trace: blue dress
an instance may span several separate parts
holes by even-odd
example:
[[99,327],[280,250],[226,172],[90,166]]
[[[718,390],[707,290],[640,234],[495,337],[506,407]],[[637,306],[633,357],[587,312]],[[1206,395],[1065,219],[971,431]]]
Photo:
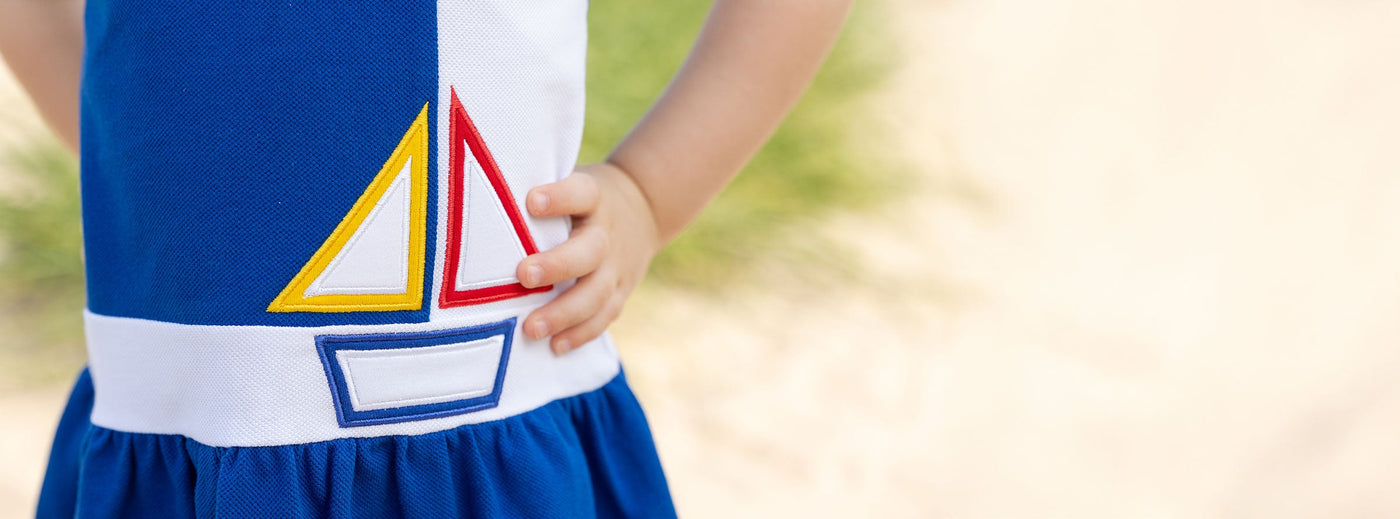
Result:
[[519,331],[524,317],[568,288],[567,284],[527,289],[514,276],[519,259],[567,240],[567,219],[531,217],[522,210],[524,193],[572,172],[582,131],[587,1],[455,0],[378,2],[89,0],[81,103],[82,185],[88,305],[85,315],[89,365],[77,382],[58,430],[40,500],[38,517],[236,518],[671,517],[675,514],[645,418],[622,373],[616,348],[607,334],[561,357]]

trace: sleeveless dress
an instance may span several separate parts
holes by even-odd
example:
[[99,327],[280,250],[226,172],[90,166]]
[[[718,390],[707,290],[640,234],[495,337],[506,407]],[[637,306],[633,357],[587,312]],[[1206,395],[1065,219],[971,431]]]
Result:
[[526,289],[514,277],[519,259],[567,239],[568,220],[532,218],[522,210],[526,191],[571,173],[582,133],[587,0],[310,1],[88,0],[81,108],[82,190],[88,305],[85,315],[89,358],[60,424],[40,500],[39,517],[238,518],[671,517],[675,514],[645,418],[622,373],[616,349],[606,335],[562,357],[520,332],[522,318],[569,287]]

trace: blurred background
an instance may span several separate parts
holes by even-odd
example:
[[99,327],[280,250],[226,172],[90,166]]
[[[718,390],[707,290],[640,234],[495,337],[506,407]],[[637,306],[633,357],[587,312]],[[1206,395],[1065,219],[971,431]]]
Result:
[[[773,141],[705,216],[655,263],[652,274],[614,328],[633,384],[649,415],[683,517],[1157,518],[1400,518],[1400,229],[1400,3],[1379,0],[1227,1],[1190,0],[1025,2],[1006,0],[864,0],[815,87]],[[67,385],[83,362],[76,166],[41,126],[11,78],[0,82],[0,517],[28,517]],[[589,117],[583,160],[597,160],[635,121],[678,65],[707,8],[702,0],[671,0],[665,8],[640,9],[621,0],[593,1]]]

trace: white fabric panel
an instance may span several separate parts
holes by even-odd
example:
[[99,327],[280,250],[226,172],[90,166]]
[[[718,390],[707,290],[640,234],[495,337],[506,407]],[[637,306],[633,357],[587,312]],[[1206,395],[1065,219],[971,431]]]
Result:
[[[498,164],[540,250],[550,249],[567,239],[569,226],[567,218],[533,218],[525,211],[524,196],[535,186],[557,181],[572,172],[578,154],[583,127],[587,0],[485,0],[470,2],[438,2],[439,86],[436,119],[436,135],[448,136],[451,92],[453,88]],[[444,309],[433,306],[433,318],[464,318],[477,313],[532,304],[523,298]],[[438,196],[438,235],[435,272],[443,273],[448,196]],[[438,138],[438,193],[448,193],[450,138]],[[434,275],[433,300],[437,301],[443,283],[450,282]],[[486,280],[491,276],[473,274],[466,288],[474,288],[473,281]],[[468,234],[476,228],[468,222]]]
[[336,360],[342,368],[353,410],[361,411],[430,404],[484,396],[492,393],[504,344],[504,336],[496,336],[462,343],[414,348],[376,350],[341,350],[336,352]]
[[402,294],[408,291],[408,267],[410,226],[412,156],[401,170],[365,219],[326,268],[305,290],[306,297],[333,294]]
[[526,257],[525,251],[504,208],[481,168],[475,161],[468,161],[465,171],[464,221],[461,240],[462,247],[457,274],[456,289],[462,290],[517,283],[515,274],[518,263]]
[[[485,312],[476,319],[407,324],[300,327],[188,325],[100,315],[85,313],[88,333],[89,368],[97,394],[91,420],[99,426],[126,432],[184,435],[209,446],[260,446],[297,444],[342,438],[424,434],[468,424],[498,420],[534,409],[551,401],[595,390],[620,373],[616,349],[606,335],[569,354],[555,357],[545,341],[527,340],[516,327],[499,407],[460,415],[425,420],[347,428],[339,427],[330,388],[315,342],[316,335],[409,332],[467,327],[524,315],[511,312]],[[400,373],[380,382],[410,384],[421,374]]]

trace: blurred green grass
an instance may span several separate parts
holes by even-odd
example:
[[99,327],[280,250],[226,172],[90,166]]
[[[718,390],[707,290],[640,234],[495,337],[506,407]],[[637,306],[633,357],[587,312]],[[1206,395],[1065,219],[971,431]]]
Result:
[[[891,68],[891,43],[883,38],[881,3],[858,2],[850,24],[812,88],[771,141],[707,212],[654,262],[649,282],[712,291],[745,272],[757,259],[779,255],[799,264],[817,264],[840,254],[835,245],[823,241],[815,230],[822,218],[836,211],[857,210],[893,196],[904,179],[899,162],[877,146],[879,129],[870,115],[871,95]],[[50,140],[21,145],[6,156],[4,171],[15,176],[20,188],[0,194],[0,373],[14,386],[69,378],[82,362],[81,313],[83,294],[76,162],[63,147]],[[674,0],[663,7],[644,9],[620,0],[596,0],[591,4],[587,125],[580,159],[599,161],[641,116],[682,62],[710,4],[701,0]]]
[[[910,179],[900,160],[879,144],[881,128],[868,111],[876,109],[871,96],[896,63],[894,42],[887,37],[883,2],[859,1],[834,51],[808,92],[768,144],[696,222],[654,260],[649,281],[692,289],[711,290],[724,286],[760,258],[782,255],[798,263],[818,265],[840,256],[839,248],[813,232],[821,219],[835,211],[857,210],[896,195],[901,183]],[[643,114],[679,67],[701,25],[711,2],[700,0],[672,0],[665,9],[637,10],[635,4],[617,0],[595,0],[591,5],[587,123],[581,156],[582,161],[600,161]]]
[[4,156],[4,175],[15,181],[0,199],[0,338],[0,386],[20,386],[71,378],[84,359],[82,340],[83,275],[78,188],[78,166],[70,153],[54,140],[42,140],[18,146]]

